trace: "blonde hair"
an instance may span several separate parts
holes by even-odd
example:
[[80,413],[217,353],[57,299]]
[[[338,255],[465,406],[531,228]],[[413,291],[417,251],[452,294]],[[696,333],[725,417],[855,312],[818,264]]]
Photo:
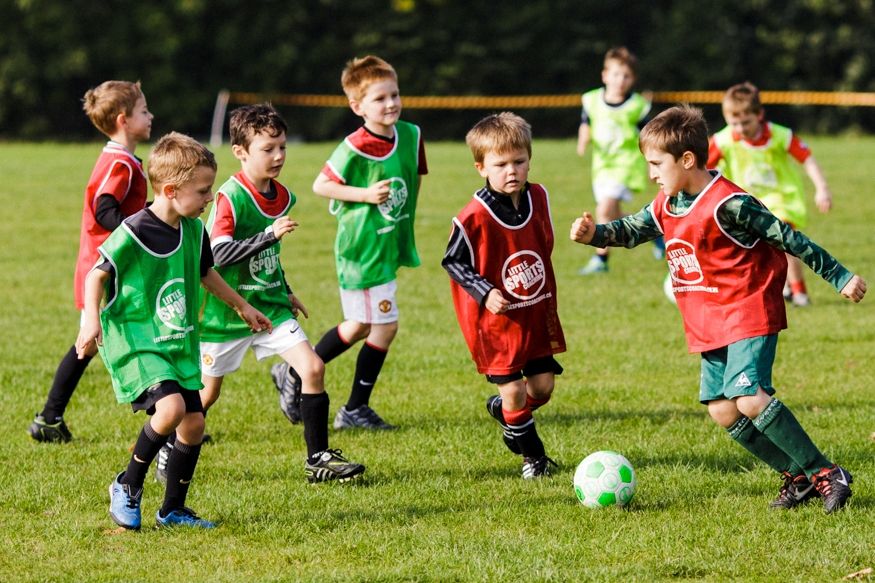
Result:
[[747,81],[734,85],[727,90],[723,98],[722,105],[724,111],[743,114],[748,113],[759,115],[762,111],[762,105],[760,99],[758,88],[750,82]]
[[217,164],[213,153],[193,138],[177,132],[172,132],[160,138],[150,152],[148,162],[148,176],[154,192],[158,195],[164,185],[169,185],[181,186],[193,179],[196,169],[203,166],[216,170]]
[[355,58],[347,62],[341,76],[341,84],[344,92],[349,100],[360,101],[364,96],[368,88],[372,83],[385,80],[391,80],[397,82],[397,75],[394,69],[388,62],[374,55],[370,55],[360,58]]
[[532,153],[531,145],[532,141],[531,126],[522,117],[510,112],[503,112],[485,117],[475,124],[466,136],[466,143],[470,147],[476,163],[482,163],[487,153],[493,152],[501,154],[524,148],[530,157]]
[[88,90],[83,97],[83,109],[95,127],[108,136],[116,132],[116,119],[119,114],[132,115],[137,102],[143,95],[139,81],[134,82],[111,80],[102,83],[96,87]]
[[626,66],[631,70],[633,74],[637,75],[637,70],[638,62],[637,57],[624,46],[610,48],[605,54],[603,68],[607,68],[609,63],[613,61]]
[[708,156],[708,128],[701,109],[685,104],[670,108],[662,112],[645,125],[639,136],[639,148],[643,153],[646,148],[654,148],[669,153],[677,160],[686,152],[690,151],[695,155],[697,168],[705,168]]

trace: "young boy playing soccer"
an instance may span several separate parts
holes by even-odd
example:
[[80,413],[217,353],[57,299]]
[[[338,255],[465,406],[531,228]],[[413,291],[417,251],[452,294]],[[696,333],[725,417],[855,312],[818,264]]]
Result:
[[401,102],[396,72],[387,62],[373,55],[351,60],[342,72],[341,82],[352,111],[363,119],[364,126],[348,136],[335,150],[313,184],[314,193],[331,199],[330,211],[339,221],[334,247],[344,321],[325,333],[314,349],[326,365],[361,339],[365,340],[357,358],[351,393],[346,404],[339,409],[333,423],[334,428],[393,429],[369,405],[371,395],[398,327],[398,309],[396,299],[396,272],[400,266],[416,267],[421,264],[414,240],[414,221],[421,176],[428,172],[420,127],[400,120]]
[[[141,160],[134,155],[136,146],[150,137],[153,116],[149,111],[139,82],[107,81],[85,93],[83,108],[94,126],[109,138],[96,162],[86,188],[81,223],[80,245],[74,279],[74,295],[76,307],[83,311],[83,286],[86,275],[98,259],[98,248],[125,218],[144,208],[147,196],[147,183]],[[78,358],[75,346],[71,347],[58,366],[53,382],[42,411],[36,415],[29,428],[30,437],[40,442],[69,442],[72,436],[63,418],[64,413],[81,377],[98,348],[92,344],[87,347],[82,359]]]
[[[794,160],[802,165],[815,186],[815,203],[820,212],[828,212],[832,205],[832,196],[824,175],[807,145],[798,138],[790,129],[766,120],[757,89],[753,84],[747,82],[732,86],[727,90],[722,103],[722,110],[727,126],[712,136],[709,143],[708,169],[718,167],[725,176],[759,199],[774,215],[795,229],[805,228],[807,224],[807,211],[802,180]],[[795,306],[804,307],[810,304],[804,280],[802,262],[796,257],[787,253],[788,267],[787,285],[784,295]]]
[[851,474],[822,455],[787,406],[773,397],[772,370],[779,331],[786,328],[786,314],[782,294],[787,268],[784,252],[797,256],[848,298],[858,303],[866,293],[866,282],[843,267],[834,257],[772,214],[762,203],[716,172],[707,170],[708,130],[701,111],[685,105],[666,110],[646,125],[640,136],[640,148],[647,161],[651,177],[661,188],[652,203],[636,214],[605,224],[595,225],[589,212],[576,220],[570,230],[571,240],[595,246],[635,246],[664,234],[669,270],[691,353],[701,353],[700,401],[707,406],[710,415],[733,439],[784,477],[784,483],[771,508],[792,508],[820,494],[827,514],[843,507],[851,495]]
[[[605,86],[585,92],[582,97],[582,112],[578,135],[577,154],[583,157],[589,144],[593,144],[592,159],[592,188],[596,203],[596,217],[599,222],[608,222],[622,217],[621,202],[630,202],[634,195],[643,192],[647,185],[646,166],[637,146],[638,131],[651,109],[650,100],[640,94],[632,91],[636,78],[637,58],[624,47],[615,47],[606,52],[601,78]],[[600,249],[578,273],[582,275],[606,273],[608,269],[608,249]],[[662,241],[657,238],[655,254],[662,258]]]
[[199,284],[230,305],[253,330],[271,329],[271,322],[225,283],[212,268],[212,258],[204,226],[198,218],[211,199],[217,164],[211,152],[188,136],[172,132],[159,140],[150,154],[148,171],[154,194],[154,204],[126,219],[98,250],[103,261],[89,272],[84,283],[84,320],[75,346],[81,357],[95,341],[110,374],[117,400],[150,415],[136,441],[127,469],[119,474],[110,485],[110,514],[115,523],[127,529],[140,529],[141,521],[140,505],[146,471],[168,435],[175,431],[179,437],[168,462],[168,477],[163,504],[156,514],[157,526],[186,526],[213,528],[214,523],[200,518],[184,504],[199,456],[204,427],[203,410],[200,397],[199,337],[198,312]]
[[527,182],[531,152],[531,127],[520,116],[506,112],[485,117],[468,132],[466,142],[473,152],[475,169],[487,182],[453,221],[451,236],[442,264],[449,274],[457,319],[479,373],[485,374],[488,382],[497,385],[499,394],[487,399],[487,410],[501,425],[506,446],[514,453],[523,456],[522,477],[528,479],[549,475],[550,459],[537,432],[532,412],[550,400],[554,387],[554,377],[563,370],[553,355],[565,351],[565,340],[558,316],[555,278],[551,261],[554,239],[547,191],[543,186]]
[[241,162],[241,171],[230,178],[219,190],[207,224],[217,271],[228,284],[250,303],[269,317],[274,325],[273,333],[263,331],[254,333],[236,318],[231,307],[209,295],[204,306],[200,347],[203,372],[202,400],[205,411],[218,399],[224,376],[238,369],[247,350],[251,347],[259,359],[279,354],[286,364],[281,365],[285,370],[291,364],[300,380],[300,401],[299,414],[303,422],[308,455],[305,465],[305,472],[310,482],[350,479],[364,472],[365,466],[345,459],[339,450],[329,449],[328,430],[329,398],[324,389],[324,364],[314,351],[296,318],[298,313],[308,315],[305,307],[289,288],[280,261],[280,240],[298,226],[287,215],[296,201],[296,196],[276,180],[285,164],[287,124],[269,103],[239,107],[230,115],[230,132],[233,155]]

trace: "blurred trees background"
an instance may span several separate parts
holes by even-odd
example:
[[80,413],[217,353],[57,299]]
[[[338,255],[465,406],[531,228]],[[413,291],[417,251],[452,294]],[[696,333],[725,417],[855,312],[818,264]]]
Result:
[[[347,59],[374,52],[391,62],[398,71],[403,95],[480,95],[578,93],[599,85],[603,53],[611,46],[624,44],[640,56],[639,90],[721,90],[744,79],[771,90],[875,91],[875,8],[872,0],[566,0],[497,3],[478,0],[149,0],[0,0],[0,139],[94,139],[98,137],[81,110],[81,97],[88,88],[110,78],[141,80],[155,119],[154,137],[172,129],[206,137],[218,90],[340,94],[339,73]],[[808,132],[875,131],[875,108],[771,107],[771,118]],[[346,109],[284,108],[293,135],[306,139],[336,139],[357,125],[357,119]],[[407,109],[404,117],[423,125],[428,139],[458,139],[484,111],[435,111]],[[519,111],[533,123],[537,136],[575,136],[579,110],[570,108]],[[707,106],[706,113],[713,124],[720,124],[719,107]]]

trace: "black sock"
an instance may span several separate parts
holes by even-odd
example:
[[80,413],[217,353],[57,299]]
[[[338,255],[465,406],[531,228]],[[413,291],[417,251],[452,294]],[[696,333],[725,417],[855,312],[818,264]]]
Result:
[[381,350],[365,342],[358,354],[355,373],[350,396],[345,408],[350,411],[368,403],[375,384],[385,361],[387,354],[387,350]]
[[124,474],[120,480],[120,483],[129,484],[135,488],[142,488],[149,466],[166,440],[167,436],[161,435],[154,431],[149,421],[147,421],[140,433],[136,442],[127,468]]
[[167,516],[170,512],[184,507],[190,483],[192,479],[201,449],[201,445],[188,445],[177,440],[168,458],[167,471],[167,480],[164,500],[160,512],[162,517]]
[[80,360],[77,355],[75,346],[73,346],[62,359],[56,371],[52,386],[48,395],[42,414],[47,423],[55,423],[59,417],[62,417],[69,402],[78,384],[92,357],[86,356]]
[[315,394],[302,394],[301,405],[301,415],[304,427],[304,436],[309,457],[328,449],[328,417],[330,400],[326,392]]
[[347,350],[352,345],[345,342],[339,335],[339,325],[327,331],[316,345],[314,349],[316,353],[323,361],[326,364]]
[[526,458],[531,458],[538,459],[545,455],[545,448],[537,432],[534,418],[532,422],[521,429],[514,429],[513,434],[522,454]]

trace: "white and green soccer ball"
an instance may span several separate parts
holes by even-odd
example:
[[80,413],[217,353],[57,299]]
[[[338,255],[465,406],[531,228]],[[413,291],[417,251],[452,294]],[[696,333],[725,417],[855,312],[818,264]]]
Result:
[[584,505],[591,508],[602,508],[616,505],[621,507],[629,504],[633,497],[636,487],[636,479],[634,469],[628,460],[621,454],[611,451],[599,451],[589,455],[578,465],[573,478],[574,490],[580,502]]

